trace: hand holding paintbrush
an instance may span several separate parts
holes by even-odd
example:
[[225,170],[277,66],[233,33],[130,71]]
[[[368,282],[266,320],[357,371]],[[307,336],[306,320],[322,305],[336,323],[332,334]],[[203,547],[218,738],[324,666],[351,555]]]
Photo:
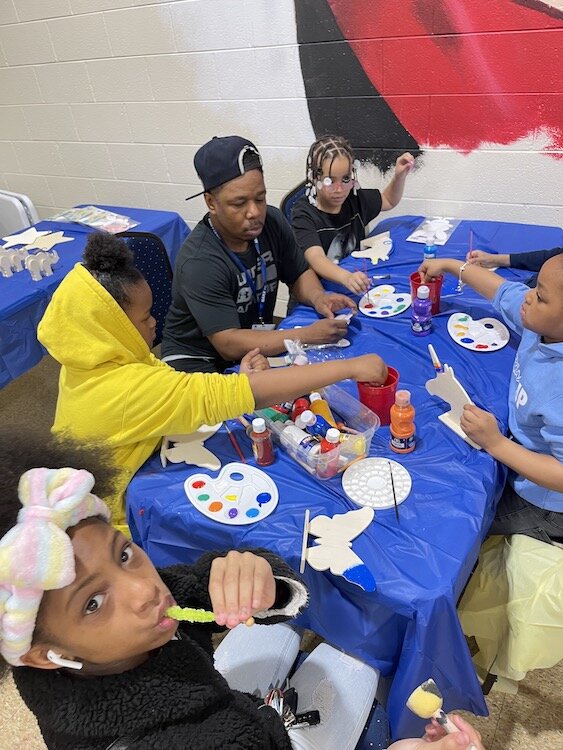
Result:
[[[406,703],[407,707],[416,715],[424,719],[434,718],[438,723],[448,734],[459,732],[460,730],[447,715],[442,709],[443,703],[443,698],[441,693],[434,680],[428,679],[415,689],[409,697]],[[476,744],[471,743],[466,750],[477,750]]]

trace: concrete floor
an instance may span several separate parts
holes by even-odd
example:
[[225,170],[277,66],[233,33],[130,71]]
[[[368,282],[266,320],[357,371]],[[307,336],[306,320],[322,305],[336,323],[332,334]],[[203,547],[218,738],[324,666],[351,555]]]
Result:
[[[517,696],[493,692],[486,698],[491,716],[484,718],[467,716],[481,732],[486,750],[563,750],[563,662],[551,669],[531,672],[521,684]],[[15,426],[32,424],[40,432],[47,434],[53,419],[57,390],[58,366],[49,358],[45,358],[38,366],[0,391],[0,416],[2,423]],[[0,750],[46,750],[34,719],[21,700],[10,677],[0,683]]]

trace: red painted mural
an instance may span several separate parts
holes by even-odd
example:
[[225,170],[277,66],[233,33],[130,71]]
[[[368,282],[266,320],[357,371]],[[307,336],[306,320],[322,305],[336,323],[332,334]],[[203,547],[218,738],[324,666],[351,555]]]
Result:
[[[509,144],[523,137],[547,133],[548,149],[563,149],[563,14],[547,2],[534,0],[364,0],[296,0],[296,8],[307,5],[307,15],[325,20],[326,44],[322,45],[319,26],[311,34],[301,33],[300,44],[309,44],[326,58],[330,49],[346,44],[372,88],[373,106],[384,107],[388,119],[393,116],[413,141],[422,146],[447,147],[466,153],[477,149],[484,143]],[[312,114],[315,109],[315,86],[320,74],[311,66],[309,58],[302,54],[302,67]],[[302,21],[301,28],[305,33],[312,24]],[[334,20],[335,28],[330,30],[329,17]]]

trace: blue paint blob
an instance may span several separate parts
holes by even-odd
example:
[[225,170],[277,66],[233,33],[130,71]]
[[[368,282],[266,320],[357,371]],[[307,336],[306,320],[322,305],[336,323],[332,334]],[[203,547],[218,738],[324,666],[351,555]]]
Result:
[[250,518],[256,518],[259,514],[259,509],[255,508],[251,508],[246,511],[246,516]]
[[261,506],[264,504],[268,503],[272,498],[271,494],[267,492],[263,492],[259,494],[258,494],[256,498],[256,502]]
[[234,519],[238,514],[238,510],[235,508],[231,508],[230,510],[229,508],[228,514],[227,514],[229,518]]
[[230,479],[234,481],[240,481],[244,479],[244,477],[242,473],[238,472],[234,472],[230,474]]
[[371,592],[375,591],[377,587],[375,579],[366,565],[362,564],[362,565],[355,566],[344,571],[343,576],[347,581],[358,586],[367,592]]
[[397,297],[396,300],[398,302],[403,302],[404,300],[404,298],[402,297]]
[[469,344],[474,343],[474,340],[471,338],[462,338],[461,341],[462,343],[466,343]]
[[382,317],[383,316],[389,315],[389,312],[387,310],[383,309],[382,309],[380,313]]

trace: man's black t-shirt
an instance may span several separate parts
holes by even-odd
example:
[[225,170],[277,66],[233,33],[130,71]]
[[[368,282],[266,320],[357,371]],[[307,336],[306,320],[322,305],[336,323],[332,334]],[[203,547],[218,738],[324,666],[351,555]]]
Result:
[[327,213],[312,205],[306,196],[301,197],[296,203],[293,209],[291,223],[299,246],[303,253],[312,246],[321,246],[330,260],[337,261],[347,256],[353,251],[359,249],[360,240],[365,238],[366,225],[381,212],[382,200],[380,191],[376,189],[359,189],[356,196],[351,191],[338,214]]
[[[259,300],[264,282],[261,272],[261,264],[252,241],[246,253],[236,254],[250,273],[256,287],[256,296],[252,291],[245,273],[241,271],[210,227],[207,215],[197,225],[184,242],[176,260],[172,290],[172,302],[167,316],[163,334],[162,351],[163,358],[186,356],[191,359],[182,361],[182,369],[190,371],[223,371],[230,363],[224,361],[208,340],[209,335],[228,329],[249,329],[259,321],[257,296]],[[258,239],[260,253],[265,263],[267,289],[263,319],[267,324],[272,322],[279,280],[290,286],[309,268],[295,241],[291,228],[278,209],[268,206],[264,227]]]

